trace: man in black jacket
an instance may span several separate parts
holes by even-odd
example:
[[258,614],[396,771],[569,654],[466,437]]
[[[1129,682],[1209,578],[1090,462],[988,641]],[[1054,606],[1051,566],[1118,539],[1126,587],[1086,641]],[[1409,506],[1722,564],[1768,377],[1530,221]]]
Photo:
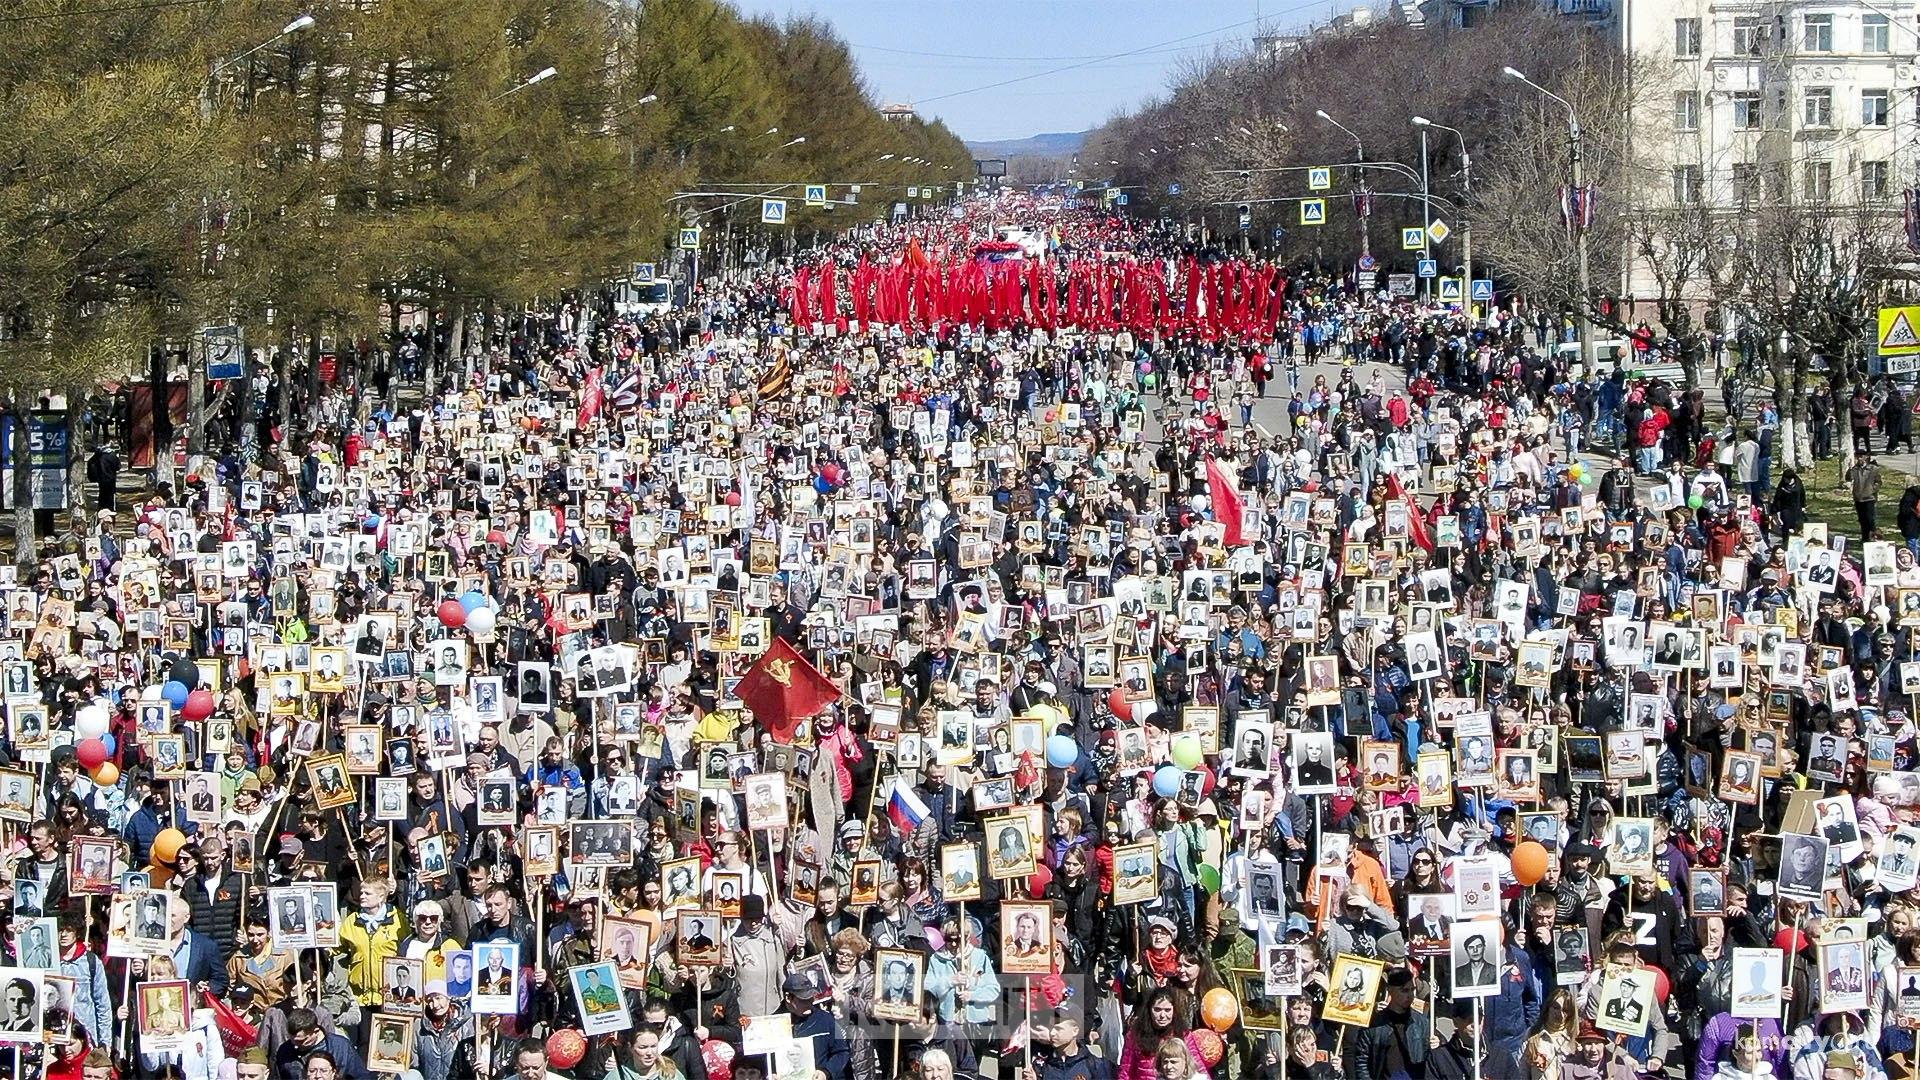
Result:
[[1386,978],[1387,996],[1384,1006],[1375,1012],[1372,1024],[1362,1033],[1355,1046],[1355,1075],[1358,1080],[1384,1080],[1389,1076],[1402,1075],[1417,1080],[1425,1075],[1432,1031],[1430,1019],[1424,1011],[1413,1009],[1415,986],[1411,972],[1396,967]]
[[246,878],[228,867],[226,845],[217,832],[209,835],[200,848],[199,873],[182,884],[182,894],[189,905],[191,929],[211,939],[218,946],[220,963],[224,966],[238,945],[240,908],[247,891]]

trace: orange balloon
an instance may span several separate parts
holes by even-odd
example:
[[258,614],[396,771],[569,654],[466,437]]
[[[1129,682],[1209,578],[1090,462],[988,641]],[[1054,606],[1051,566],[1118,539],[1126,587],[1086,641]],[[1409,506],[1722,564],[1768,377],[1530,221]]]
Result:
[[1224,1032],[1232,1026],[1238,1017],[1239,1008],[1237,1000],[1233,994],[1226,989],[1217,987],[1207,992],[1202,1001],[1201,1016],[1209,1028],[1216,1032]]
[[1536,841],[1526,840],[1516,846],[1510,859],[1515,879],[1523,886],[1532,886],[1542,880],[1548,871],[1550,856],[1545,847]]
[[97,784],[104,787],[110,787],[116,784],[120,774],[118,767],[112,761],[102,762],[102,763],[94,769],[91,775],[92,780]]
[[156,863],[172,863],[180,850],[187,842],[187,837],[177,828],[162,829],[155,837],[151,847],[151,860]]

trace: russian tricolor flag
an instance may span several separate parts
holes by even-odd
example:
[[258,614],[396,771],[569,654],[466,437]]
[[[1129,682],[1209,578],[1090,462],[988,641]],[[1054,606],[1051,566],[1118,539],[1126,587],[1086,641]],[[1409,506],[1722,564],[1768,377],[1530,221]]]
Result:
[[897,775],[893,780],[886,808],[887,813],[901,836],[911,835],[930,814],[930,808]]

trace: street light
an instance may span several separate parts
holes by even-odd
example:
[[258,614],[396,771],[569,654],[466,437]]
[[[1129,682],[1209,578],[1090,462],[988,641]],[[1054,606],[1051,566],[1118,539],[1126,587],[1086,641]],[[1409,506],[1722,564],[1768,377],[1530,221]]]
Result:
[[887,154],[880,155],[877,160],[882,161],[892,160],[896,155],[893,153],[885,153]]
[[[1578,305],[1577,314],[1583,370],[1589,373],[1594,371],[1595,359],[1592,329],[1587,310],[1590,293],[1588,245],[1584,221],[1584,209],[1577,209],[1569,223],[1576,239]],[[1560,105],[1567,111],[1570,137],[1570,175],[1572,190],[1571,206],[1581,207],[1584,202],[1581,133],[1577,112],[1569,101],[1529,79],[1525,74],[1509,65],[1502,68],[1505,75],[1531,88]]]
[[555,77],[558,73],[557,68],[552,66],[548,66],[507,91],[491,99],[488,104],[499,101],[520,91]]
[[1367,189],[1364,174],[1357,166],[1366,160],[1363,140],[1353,130],[1332,117],[1323,109],[1317,109],[1316,114],[1319,118],[1342,131],[1354,140],[1356,146],[1355,169],[1355,182],[1359,185],[1358,192],[1362,199],[1362,206],[1356,206],[1356,211],[1364,208],[1366,212],[1358,213],[1361,248],[1360,256],[1363,264],[1371,262],[1369,233],[1367,219],[1370,214],[1370,193]]
[[310,14],[302,14],[284,25],[278,33],[247,50],[234,56],[216,63],[210,71],[209,82],[226,68],[257,53],[282,39],[304,31],[315,25],[315,17]]
[[[1460,129],[1435,122],[1428,118],[1415,115],[1411,123],[1423,128],[1433,128],[1455,134],[1461,152],[1463,188],[1462,246],[1463,273],[1470,291],[1473,278],[1472,270],[1471,175],[1471,159],[1463,133]],[[1471,297],[1469,292],[1468,309],[1471,313]]]
[[654,103],[659,100],[657,94],[648,94],[639,99],[635,102],[635,106],[641,106]]

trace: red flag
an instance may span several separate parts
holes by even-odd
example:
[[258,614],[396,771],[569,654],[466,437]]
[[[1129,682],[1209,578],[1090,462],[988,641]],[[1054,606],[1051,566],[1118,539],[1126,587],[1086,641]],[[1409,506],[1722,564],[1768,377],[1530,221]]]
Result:
[[588,426],[603,406],[605,394],[602,368],[596,367],[588,373],[576,419],[576,427],[582,429]]
[[817,318],[821,321],[829,323],[836,322],[838,314],[838,300],[836,288],[836,266],[832,260],[827,260],[821,266],[819,272],[819,295],[817,307]]
[[1242,542],[1242,518],[1243,502],[1227,475],[1215,460],[1209,457],[1206,464],[1208,486],[1215,520],[1223,524],[1225,528],[1224,542],[1227,547],[1239,546]]
[[811,291],[811,274],[809,268],[803,266],[795,269],[791,307],[791,316],[797,330],[804,333],[806,328],[811,322],[809,295]]
[[779,742],[791,742],[795,728],[799,721],[815,716],[840,698],[840,690],[784,639],[775,637],[771,646],[752,666],[737,685],[735,694],[752,712],[756,720]]
[[1430,552],[1435,548],[1428,531],[1425,515],[1412,493],[1404,490],[1396,475],[1389,473],[1386,478],[1386,492],[1388,500],[1403,500],[1408,510],[1409,530],[1412,539],[1419,547]]

